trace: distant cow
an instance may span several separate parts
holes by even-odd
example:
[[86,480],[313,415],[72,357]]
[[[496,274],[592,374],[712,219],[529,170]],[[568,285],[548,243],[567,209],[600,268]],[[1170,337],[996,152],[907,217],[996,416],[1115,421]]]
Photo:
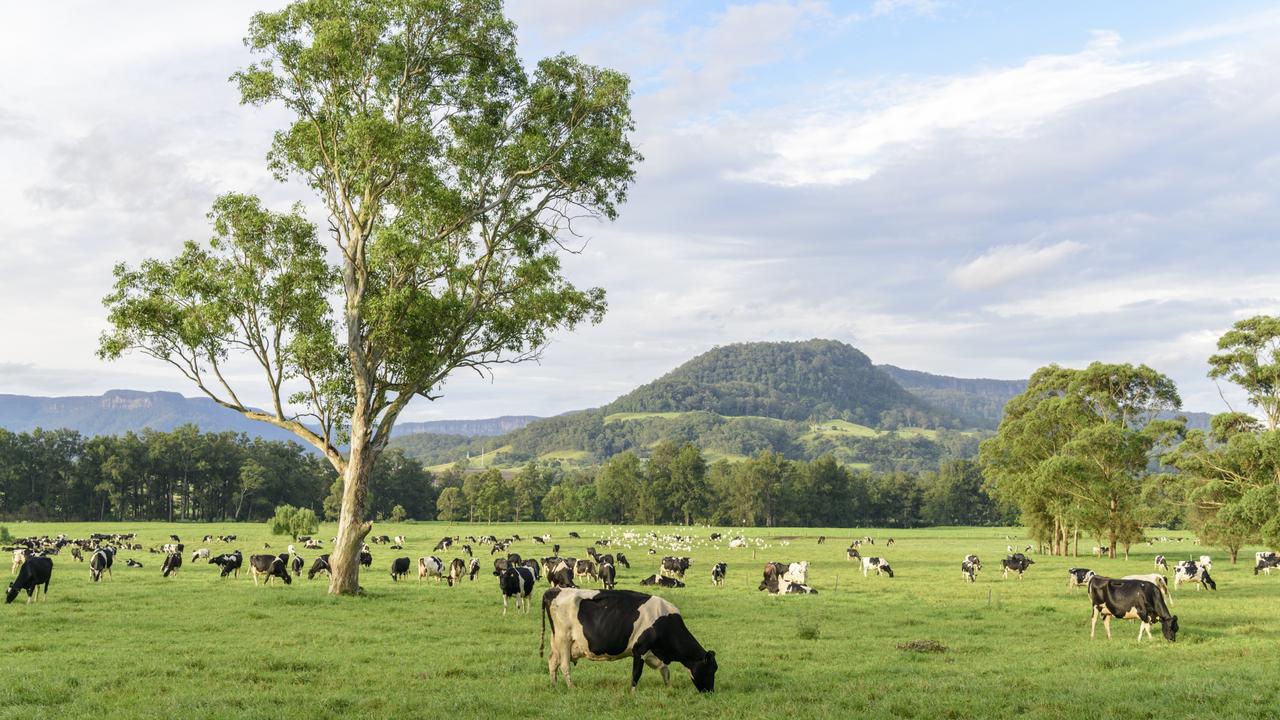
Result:
[[34,555],[25,558],[14,580],[9,584],[6,595],[6,604],[11,603],[21,591],[26,590],[28,597],[28,603],[39,599],[42,588],[46,601],[53,565],[52,559],[48,557]]
[[14,548],[12,558],[13,560],[11,570],[11,574],[16,574],[18,570],[21,566],[31,554],[31,551],[27,548]]
[[209,560],[209,564],[217,564],[221,569],[220,577],[225,577],[232,574],[238,578],[238,571],[242,565],[243,557],[240,550],[212,557]]
[[626,557],[621,551],[616,554],[616,561],[618,565],[622,565],[628,569],[631,569],[630,563]]
[[1154,565],[1156,569],[1160,570],[1169,571],[1168,563],[1164,555],[1161,554],[1156,556],[1154,560]]
[[786,571],[786,567],[782,563],[772,562],[767,562],[764,567],[762,581],[757,589],[761,591],[767,590],[772,593],[777,593],[778,582]]
[[143,564],[136,560],[132,558],[128,558],[126,561],[126,565],[131,568],[142,568]]
[[887,560],[879,557],[864,557],[862,561],[862,568],[864,572],[864,577],[868,576],[869,571],[874,570],[877,575],[883,574],[887,574],[890,578],[894,578],[894,573]]
[[803,585],[808,582],[808,577],[809,561],[790,563],[782,576],[783,579],[789,582]]
[[681,588],[685,587],[685,583],[677,579],[663,575],[658,575],[654,574],[640,581],[639,585],[646,586],[656,585],[660,587],[671,588]]
[[1103,617],[1107,638],[1111,639],[1110,622],[1112,617],[1139,620],[1141,624],[1138,636],[1140,641],[1144,632],[1151,638],[1151,625],[1155,622],[1161,622],[1163,636],[1171,642],[1175,641],[1178,628],[1177,616],[1171,614],[1158,587],[1152,583],[1141,580],[1130,580],[1106,578],[1094,575],[1088,582],[1088,590],[1093,610],[1090,637],[1095,637],[1097,618]]
[[290,568],[294,577],[300,577],[301,572],[305,565],[305,560],[301,555],[293,554],[290,563]]
[[1265,554],[1259,552],[1256,556],[1256,562],[1254,570],[1255,576],[1261,572],[1269,576],[1273,569],[1280,568],[1280,557],[1273,553]]
[[162,566],[162,577],[176,576],[181,567],[183,562],[182,553],[178,552],[172,552],[167,555]]
[[574,687],[569,672],[570,665],[583,656],[593,660],[612,660],[633,657],[631,688],[635,690],[645,664],[660,671],[665,684],[670,684],[669,665],[678,661],[687,668],[698,692],[713,692],[717,665],[714,652],[705,650],[688,630],[678,609],[663,598],[626,590],[601,591],[552,589],[544,593],[542,605],[543,629],[540,656],[545,639],[547,622],[553,628],[548,666],[553,686],[558,668],[568,687]]
[[479,559],[471,558],[469,565],[469,580],[474,581],[481,569]]
[[610,590],[616,588],[616,573],[614,564],[606,562],[598,566],[598,576],[605,590]]
[[308,572],[308,580],[314,579],[315,575],[323,572],[326,576],[330,575],[331,569],[329,563],[329,554],[325,554],[316,558]]
[[393,581],[397,581],[406,576],[410,569],[411,561],[409,557],[394,558],[391,565],[390,574]]
[[1034,561],[1027,557],[1021,553],[1014,553],[1002,560],[1003,576],[1006,580],[1010,572],[1016,573],[1020,580],[1023,575]]
[[1087,587],[1089,579],[1096,574],[1088,568],[1073,568],[1068,569],[1068,581],[1067,586],[1069,589],[1075,587]]
[[546,577],[553,587],[564,588],[576,588],[574,581],[574,569],[566,560],[560,560],[551,566],[546,573]]
[[584,577],[589,580],[594,582],[597,578],[595,565],[591,560],[581,559],[576,562],[574,569],[575,576]]
[[200,559],[208,559],[210,556],[210,550],[207,548],[201,548],[193,551],[190,562],[194,563]]
[[861,560],[862,557],[858,548],[850,546],[846,551],[846,560]]
[[444,574],[444,565],[442,560],[434,555],[427,557],[420,557],[418,561],[418,576],[419,582],[428,577],[433,577],[438,583]]
[[1202,565],[1197,565],[1194,561],[1189,560],[1180,562],[1175,566],[1174,577],[1174,588],[1177,589],[1182,583],[1192,583],[1197,585],[1197,591],[1207,586],[1212,590],[1216,590],[1216,584],[1209,574],[1208,569]]
[[517,609],[527,614],[529,610],[530,599],[535,583],[534,573],[530,568],[523,566],[512,566],[507,568],[499,578],[499,583],[503,598],[503,616],[507,613],[509,598],[514,597]]
[[462,578],[467,575],[466,562],[459,558],[454,558],[451,562],[448,577],[448,585],[451,587],[456,583],[460,582]]
[[718,586],[723,584],[725,580],[727,571],[727,564],[723,562],[718,562],[712,567],[711,577],[713,585]]
[[962,562],[961,568],[962,570],[962,578],[972,583],[976,581],[976,574],[980,566],[979,564],[966,558]]
[[360,565],[366,568],[371,567],[373,560],[371,553],[366,549],[362,549],[359,555],[359,561]]
[[291,584],[292,580],[287,568],[288,556],[284,555],[255,554],[250,557],[250,570],[255,585],[258,585],[258,576],[264,576],[264,585],[269,584],[272,578],[280,578],[286,585]]
[[690,558],[686,557],[671,557],[669,556],[662,559],[661,572],[663,574],[679,578],[683,578],[685,573],[689,568],[691,564]]
[[310,539],[303,542],[303,549],[318,549],[322,548],[322,541],[314,539]]
[[433,552],[447,550],[453,543],[453,539],[450,537],[443,537],[433,548]]
[[101,578],[104,571],[110,577],[115,554],[113,549],[109,547],[106,547],[97,549],[90,558],[89,566],[92,582],[98,582]]

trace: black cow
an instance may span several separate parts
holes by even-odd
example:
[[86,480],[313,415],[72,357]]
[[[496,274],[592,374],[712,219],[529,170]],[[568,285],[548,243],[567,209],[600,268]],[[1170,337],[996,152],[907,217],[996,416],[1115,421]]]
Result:
[[113,564],[115,551],[110,546],[97,549],[90,558],[89,565],[92,582],[98,582],[101,578],[104,571],[109,576],[111,576],[111,569]]
[[371,567],[373,560],[371,553],[367,550],[362,549],[359,556],[359,561],[362,566],[366,568]]
[[46,599],[53,566],[52,558],[34,555],[27,558],[20,567],[14,580],[9,584],[6,595],[6,604],[11,603],[21,591],[25,590],[28,595],[28,603],[39,599],[41,588]]
[[[569,672],[570,664],[585,656],[592,660],[614,660],[626,657],[633,659],[631,688],[634,692],[645,664],[660,671],[665,684],[670,684],[669,665],[678,661],[688,669],[694,685],[699,692],[713,692],[717,665],[714,651],[705,650],[688,630],[678,609],[664,598],[626,590],[584,590],[550,589],[543,596],[543,624],[540,656],[546,639],[546,626],[549,621],[552,627],[551,649],[548,664],[551,683],[555,686],[557,668],[569,688],[574,687]],[[576,642],[574,638],[582,638],[585,642]]]
[[514,597],[516,602],[517,610],[522,610],[527,614],[529,610],[530,597],[536,581],[533,571],[529,568],[524,566],[510,566],[499,576],[499,584],[503,597],[503,615],[507,614],[508,604],[508,598]]
[[542,567],[538,560],[530,558],[525,560],[522,564],[532,570],[534,574],[535,580],[540,580]]
[[162,577],[176,576],[182,565],[183,561],[181,552],[173,552],[166,555],[165,561],[162,566]]
[[667,556],[662,559],[661,570],[662,574],[670,575],[681,579],[692,564],[688,557],[675,557]]
[[234,577],[238,577],[238,571],[241,567],[243,563],[243,557],[240,550],[212,557],[209,560],[209,564],[217,564],[221,569],[220,577],[225,577],[234,573]]
[[614,564],[606,562],[599,565],[597,570],[599,579],[606,590],[610,590],[616,588],[616,573]]
[[1090,578],[1096,574],[1088,568],[1071,568],[1067,571],[1069,576],[1067,586],[1069,588],[1080,586],[1081,587],[1087,586]]
[[727,564],[723,562],[717,562],[712,569],[711,576],[713,585],[721,585],[724,583],[727,571]]
[[308,572],[308,580],[314,579],[315,575],[319,573],[324,573],[327,577],[330,573],[329,558],[329,554],[325,554],[316,558]]
[[581,538],[580,534],[575,531],[570,531],[568,534],[569,537],[574,538]]
[[1163,636],[1170,642],[1174,642],[1179,628],[1177,616],[1170,613],[1159,588],[1153,583],[1142,580],[1128,580],[1107,578],[1095,575],[1088,580],[1088,589],[1093,611],[1091,626],[1091,638],[1095,637],[1097,618],[1103,617],[1107,638],[1111,639],[1110,618],[1137,619],[1141,623],[1138,637],[1140,641],[1144,632],[1151,638],[1151,625],[1155,622],[1161,622]]
[[1003,577],[1007,579],[1009,572],[1015,572],[1020,580],[1023,574],[1034,561],[1020,553],[1013,553],[1002,560],[1003,573]]
[[291,584],[292,580],[288,570],[288,555],[283,555],[256,554],[249,557],[251,573],[256,586],[259,575],[265,576],[264,585],[269,584],[273,577],[282,579],[286,585]]
[[394,582],[406,576],[410,569],[411,561],[410,557],[400,557],[393,560],[390,571],[391,577]]
[[679,580],[663,575],[652,575],[640,581],[640,585],[645,586],[655,585],[668,588],[684,588],[686,584]]

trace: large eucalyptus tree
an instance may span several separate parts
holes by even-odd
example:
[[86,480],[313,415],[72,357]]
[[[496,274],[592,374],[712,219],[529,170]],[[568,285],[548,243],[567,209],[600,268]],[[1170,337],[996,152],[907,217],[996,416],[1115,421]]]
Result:
[[[328,226],[319,234],[300,207],[277,213],[252,196],[231,193],[217,199],[210,214],[214,236],[206,243],[188,242],[176,258],[117,266],[115,290],[105,299],[112,328],[101,339],[100,354],[107,359],[136,351],[169,363],[216,402],[255,419],[287,429],[323,453],[344,481],[330,593],[358,592],[358,551],[371,526],[366,520],[370,469],[389,441],[393,425],[413,397],[435,398],[451,372],[535,359],[553,331],[599,320],[605,308],[603,289],[576,287],[561,272],[561,253],[575,251],[581,221],[615,218],[640,158],[628,138],[633,129],[626,76],[562,55],[543,60],[527,72],[516,53],[515,29],[497,0],[299,0],[276,12],[255,14],[244,42],[256,60],[232,76],[246,105],[282,104],[293,120],[276,133],[266,160],[278,180],[302,180],[315,194]],[[259,369],[270,403],[252,408],[228,370],[247,360]]]

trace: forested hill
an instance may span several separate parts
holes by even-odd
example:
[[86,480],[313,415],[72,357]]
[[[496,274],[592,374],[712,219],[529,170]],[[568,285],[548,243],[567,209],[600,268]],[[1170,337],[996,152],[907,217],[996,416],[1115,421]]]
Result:
[[968,427],[994,429],[998,426],[1006,403],[1026,389],[1027,380],[968,379],[945,376],[905,369],[886,364],[876,366],[898,383],[903,388],[931,406],[959,419]]
[[531,422],[540,418],[538,416],[523,415],[519,416],[503,416],[495,418],[468,420],[446,420],[415,422],[399,422],[394,429],[394,436],[400,436],[421,433],[426,433],[470,437],[499,436],[523,428]]
[[846,344],[828,339],[799,342],[763,342],[734,344],[716,348],[696,357],[663,376],[615,400],[605,408],[607,413],[704,411],[725,416],[756,416],[795,421],[839,419],[876,427],[908,425],[935,426],[955,424],[950,417],[931,408],[871,363],[865,354]]

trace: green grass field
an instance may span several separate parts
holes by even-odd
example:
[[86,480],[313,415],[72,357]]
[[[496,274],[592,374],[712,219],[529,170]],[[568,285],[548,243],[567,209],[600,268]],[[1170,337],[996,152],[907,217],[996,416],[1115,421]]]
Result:
[[[374,567],[362,577],[365,597],[330,599],[323,579],[257,588],[248,577],[220,580],[214,565],[187,563],[175,580],[160,577],[160,557],[143,551],[121,553],[112,579],[92,584],[85,564],[57,555],[48,602],[0,607],[0,717],[211,718],[443,717],[740,718],[814,717],[937,718],[998,717],[1069,718],[1274,718],[1280,703],[1274,673],[1280,665],[1280,577],[1254,576],[1246,563],[1231,567],[1223,553],[1182,542],[1139,548],[1130,560],[1038,557],[1024,580],[1002,580],[995,570],[1016,530],[982,528],[903,530],[754,529],[743,532],[754,547],[733,550],[706,540],[712,528],[658,530],[697,536],[687,588],[661,591],[681,609],[691,630],[720,660],[715,694],[699,696],[678,666],[669,689],[647,670],[635,695],[628,693],[630,664],[581,662],[573,671],[577,689],[549,688],[546,662],[538,656],[539,615],[503,615],[487,547],[476,548],[486,568],[475,583],[392,582],[387,571],[393,557],[428,555],[439,536],[549,532],[565,553],[582,556],[586,542],[568,539],[570,529],[590,538],[622,534],[622,527],[536,525],[384,524],[374,531],[410,538],[403,553],[373,546]],[[1137,623],[1114,622],[1115,640],[1088,640],[1089,605],[1082,590],[1067,590],[1065,568],[1081,565],[1111,576],[1150,571],[1157,551],[1173,559],[1212,553],[1219,591],[1175,590],[1173,608],[1183,628],[1177,643],[1136,641]],[[263,525],[55,524],[9,524],[14,535],[135,531],[146,548],[179,533],[191,553],[204,533],[237,532],[240,542],[211,549],[259,552],[266,541],[278,552],[288,541],[268,535]],[[817,596],[772,597],[756,590],[765,560],[810,560]],[[873,552],[890,559],[898,577],[866,577],[843,557],[851,536],[876,536]],[[620,587],[633,588],[659,564],[640,542],[624,548],[634,567],[620,570]],[[960,580],[959,561],[968,552],[980,554],[987,568],[972,586]],[[712,588],[708,572],[717,559],[730,564],[727,586]],[[921,653],[897,648],[915,639],[940,642],[946,652]],[[525,556],[546,554],[545,547],[522,541],[511,548]],[[128,556],[143,561],[143,570],[125,567]]]

